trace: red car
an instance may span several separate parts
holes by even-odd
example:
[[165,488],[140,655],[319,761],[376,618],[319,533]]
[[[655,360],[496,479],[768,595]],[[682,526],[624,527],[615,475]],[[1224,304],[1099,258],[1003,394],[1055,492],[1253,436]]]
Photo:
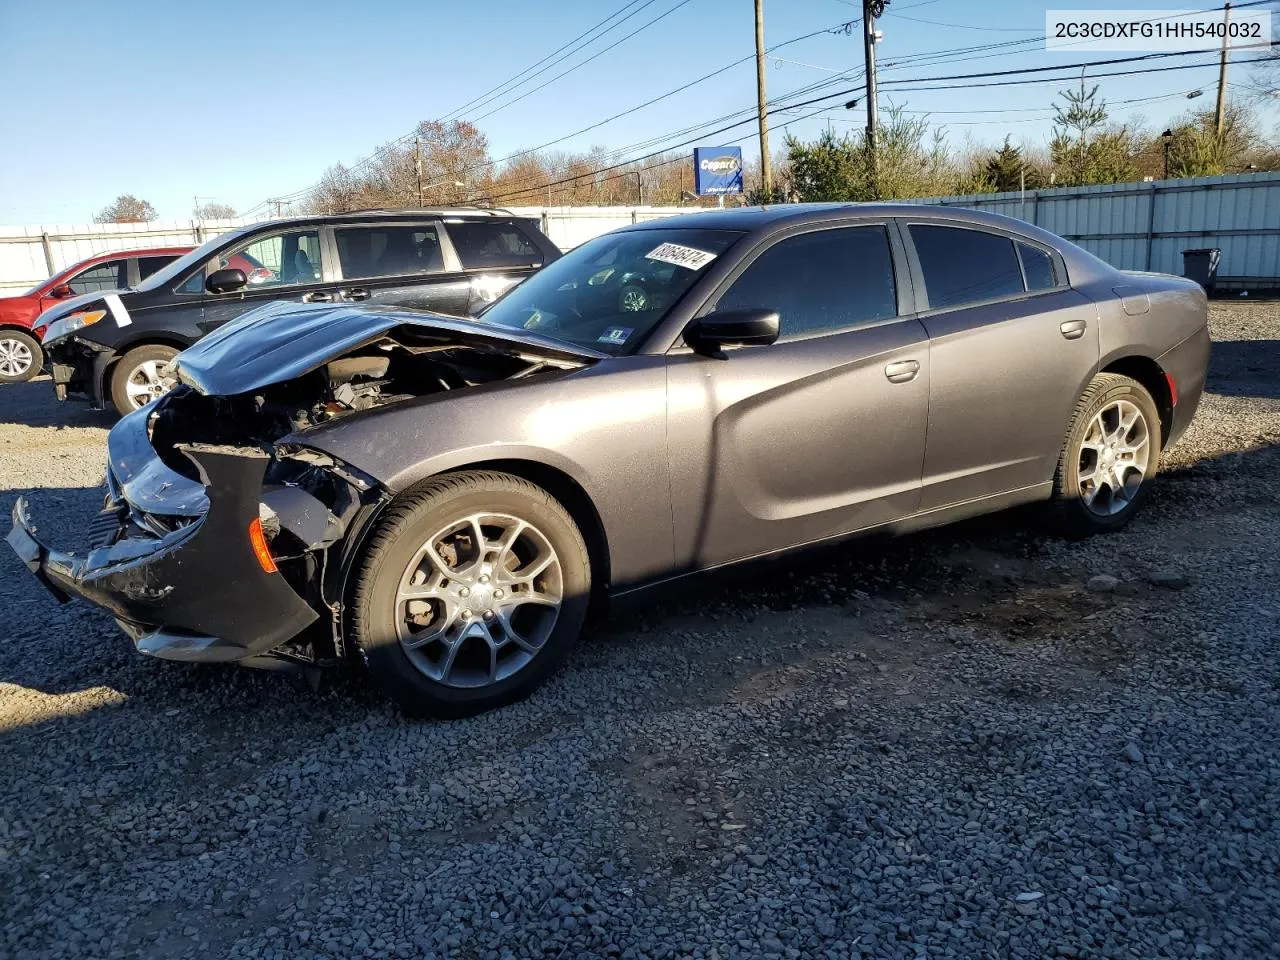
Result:
[[38,337],[31,328],[39,315],[60,299],[97,291],[112,291],[131,287],[191,250],[189,246],[139,250],[111,251],[96,255],[71,266],[16,297],[0,298],[0,383],[24,382],[38,374],[43,366],[43,355]]

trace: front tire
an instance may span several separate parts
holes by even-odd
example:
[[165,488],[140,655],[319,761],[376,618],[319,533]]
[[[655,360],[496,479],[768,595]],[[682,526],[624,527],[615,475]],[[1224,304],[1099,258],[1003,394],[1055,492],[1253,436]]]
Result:
[[163,375],[162,369],[180,352],[170,346],[157,344],[150,344],[137,347],[127,352],[113,367],[110,379],[110,394],[113,406],[118,415],[123,416],[143,406],[167,392],[176,385],[173,380]]
[[27,333],[17,330],[8,329],[0,331],[0,383],[19,383],[28,381],[39,374],[43,366],[44,356],[39,342]]
[[1095,376],[1078,401],[1061,453],[1055,477],[1054,500],[1060,527],[1071,537],[1116,531],[1128,523],[1141,506],[1158,471],[1161,451],[1162,431],[1158,410],[1149,392],[1139,382],[1117,374],[1104,373]]
[[478,471],[442,476],[391,506],[371,537],[355,577],[350,606],[350,635],[375,681],[409,714],[447,718],[472,715],[527,697],[562,665],[583,628],[591,590],[591,570],[584,539],[565,508],[545,491],[524,479],[496,472]]

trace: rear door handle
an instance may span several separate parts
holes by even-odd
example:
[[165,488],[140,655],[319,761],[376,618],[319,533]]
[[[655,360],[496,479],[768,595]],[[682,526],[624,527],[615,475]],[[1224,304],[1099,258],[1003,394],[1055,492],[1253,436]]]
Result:
[[914,380],[918,373],[920,368],[919,362],[914,360],[907,360],[890,363],[885,367],[885,376],[891,383],[905,383]]
[[332,302],[334,298],[332,293],[326,292],[311,292],[303,295],[302,301],[307,303],[320,302]]
[[1087,321],[1078,319],[1065,321],[1060,324],[1060,330],[1064,338],[1071,340],[1080,339],[1084,334],[1087,327]]
[[369,289],[356,287],[348,289],[341,292],[344,299],[351,301],[360,301],[369,299],[371,295]]

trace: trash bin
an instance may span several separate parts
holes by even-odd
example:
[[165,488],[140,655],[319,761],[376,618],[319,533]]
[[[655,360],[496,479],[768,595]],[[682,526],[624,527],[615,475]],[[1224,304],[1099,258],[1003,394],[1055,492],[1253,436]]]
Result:
[[1183,250],[1184,271],[1183,276],[1196,281],[1208,292],[1212,292],[1215,281],[1221,253],[1220,248],[1203,248]]

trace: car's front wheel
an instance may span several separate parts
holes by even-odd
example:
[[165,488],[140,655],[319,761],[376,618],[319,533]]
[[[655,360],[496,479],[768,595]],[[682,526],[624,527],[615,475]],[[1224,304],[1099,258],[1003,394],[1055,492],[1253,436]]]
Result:
[[1115,374],[1097,374],[1080,398],[1062,450],[1055,478],[1055,502],[1061,524],[1068,534],[1080,536],[1117,530],[1131,519],[1146,496],[1159,467],[1162,431],[1158,410],[1149,392],[1134,379]]
[[353,582],[349,625],[352,637],[374,680],[411,714],[459,718],[525,698],[548,678],[564,660],[581,631],[587,613],[592,571],[583,537],[565,508],[545,491],[522,478],[500,473],[477,471],[441,476],[392,505],[371,537]]
[[12,329],[0,331],[0,383],[18,383],[30,380],[40,372],[44,361],[43,355],[39,342],[27,333]]
[[178,353],[177,349],[161,344],[148,344],[131,349],[115,364],[110,377],[110,393],[113,406],[121,417],[141,407],[171,390],[177,384],[165,372],[166,367]]

